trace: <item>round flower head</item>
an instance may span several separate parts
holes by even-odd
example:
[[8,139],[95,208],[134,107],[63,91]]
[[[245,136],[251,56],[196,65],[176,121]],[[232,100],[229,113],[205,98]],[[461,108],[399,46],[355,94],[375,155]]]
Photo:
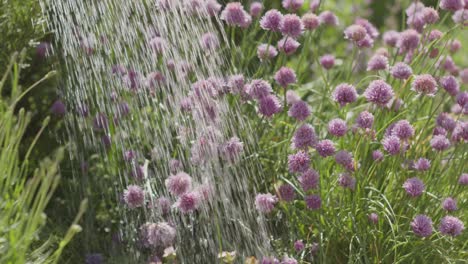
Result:
[[155,247],[153,248],[160,247],[165,248],[170,246],[174,243],[176,236],[176,230],[171,225],[166,222],[161,222],[157,223],[147,223],[143,225],[140,229],[143,242],[146,247]]
[[468,185],[468,173],[464,173],[459,177],[458,184],[463,185]]
[[466,9],[459,9],[461,10],[457,10],[452,16],[453,21],[457,24],[463,24],[464,26],[468,26],[468,11],[467,13]]
[[451,53],[455,53],[459,50],[460,50],[462,44],[461,43],[459,40],[456,39],[452,41],[450,45],[450,51]]
[[256,208],[259,212],[267,214],[271,212],[274,209],[275,205],[278,201],[277,197],[268,193],[264,194],[257,194],[256,198],[255,199],[255,204]]
[[289,184],[283,184],[278,188],[279,198],[284,201],[289,202],[293,201],[295,198],[295,191],[294,187]]
[[377,38],[379,35],[379,33],[376,27],[370,23],[367,19],[361,18],[356,18],[355,20],[355,24],[363,26],[366,30],[367,35],[371,37],[373,39]]
[[261,14],[263,10],[263,6],[262,3],[258,2],[253,2],[250,6],[250,15],[253,17],[257,17]]
[[412,84],[412,90],[420,94],[422,94],[430,96],[434,96],[437,91],[437,83],[435,79],[429,74],[423,74],[421,75],[417,75],[413,81]]
[[275,81],[281,86],[285,89],[288,85],[296,83],[297,81],[295,72],[291,68],[285,67],[281,67],[276,73],[274,77]]
[[344,150],[342,150],[335,154],[335,161],[339,164],[343,166],[347,169],[350,170],[354,170],[354,161],[351,153]]
[[377,150],[375,151],[373,151],[372,156],[373,160],[379,162],[377,161],[382,161],[384,156],[384,155],[381,151]]
[[283,16],[283,18],[280,23],[280,32],[281,32],[283,36],[287,37],[296,38],[300,36],[303,32],[304,30],[304,26],[302,22],[301,18],[294,14],[288,14]]
[[279,100],[276,96],[272,95],[268,95],[264,97],[262,97],[259,101],[259,113],[266,117],[270,117],[277,113],[281,112],[282,108],[281,104]]
[[386,70],[388,69],[388,58],[382,55],[373,55],[368,62],[367,69],[367,71],[371,71]]
[[419,179],[415,177],[409,179],[404,182],[403,187],[405,189],[406,193],[412,197],[416,197],[420,196],[423,192],[425,188],[425,186],[423,182]]
[[439,4],[439,7],[444,10],[455,11],[462,9],[463,9],[464,5],[464,4],[463,0],[441,0]]
[[443,112],[441,113],[440,113],[436,119],[436,123],[438,126],[443,128],[448,131],[453,131],[456,126],[456,121],[452,119],[448,113]]
[[375,52],[376,55],[380,55],[384,56],[388,58],[390,58],[390,55],[388,49],[384,47],[379,47],[381,48],[378,48]]
[[353,85],[346,83],[342,83],[337,86],[334,91],[332,95],[334,101],[339,103],[341,107],[345,106],[347,104],[355,102],[357,98],[357,93],[355,88]]
[[319,16],[320,23],[323,24],[330,26],[338,26],[339,22],[337,16],[332,12],[327,10],[320,13]]
[[411,67],[406,64],[402,62],[398,62],[393,67],[392,66],[390,71],[393,77],[397,79],[401,79],[404,80],[408,79],[412,74],[412,70]]
[[449,216],[447,216],[443,217],[441,221],[439,226],[439,230],[442,234],[447,235],[453,236],[454,237],[460,235],[464,229],[464,225],[462,221],[456,217],[447,215]]
[[438,126],[434,128],[433,133],[434,137],[436,135],[441,135],[445,136],[447,135],[447,131],[443,128]]
[[209,16],[215,16],[218,14],[222,7],[217,1],[218,0],[207,0],[205,3],[205,7],[206,11]]
[[318,9],[320,5],[320,1],[322,0],[311,0],[310,3],[309,8],[311,12],[315,13]]
[[229,77],[228,81],[228,85],[232,94],[239,94],[243,91],[245,84],[245,79],[243,75],[241,74],[237,74],[239,75],[233,75]]
[[[460,71],[460,78],[462,82],[462,83],[467,84],[468,84],[468,68],[466,68]],[[468,13],[467,11],[466,13]]]
[[320,58],[320,63],[323,68],[327,70],[331,69],[335,64],[335,58],[334,56],[330,54],[326,54]]
[[304,191],[307,191],[313,189],[317,189],[319,182],[319,176],[318,172],[312,169],[309,169],[304,172],[301,175],[298,179],[299,183],[300,183],[301,187]]
[[296,149],[305,149],[309,147],[313,147],[316,145],[317,141],[317,137],[315,131],[315,130],[311,125],[307,124],[304,124],[296,130],[292,139],[292,147]]
[[319,17],[312,13],[307,13],[302,16],[302,21],[306,30],[315,30],[320,24]]
[[289,171],[292,173],[297,173],[304,172],[309,169],[310,163],[310,158],[308,154],[304,151],[300,151],[295,154],[292,154],[288,156],[288,163]]
[[287,55],[291,55],[296,52],[297,49],[300,45],[300,43],[295,40],[295,39],[286,37],[277,42],[278,51],[279,50],[283,52]]
[[127,187],[127,188],[124,192],[123,197],[126,204],[131,209],[143,206],[145,197],[144,192],[142,188],[136,185],[131,185]]
[[468,103],[468,92],[461,92],[457,95],[456,100],[456,101],[461,107],[465,107]]
[[364,111],[360,113],[356,120],[356,123],[358,127],[365,129],[371,129],[372,127],[374,122],[374,118],[373,114],[367,111]]
[[316,210],[320,209],[321,205],[321,199],[319,195],[309,195],[304,198],[305,200],[306,206],[307,208],[312,210]]
[[225,143],[221,146],[221,155],[223,159],[233,162],[239,159],[240,155],[243,151],[243,143],[240,141],[238,137],[232,137]]
[[302,101],[295,102],[288,111],[288,116],[292,117],[300,121],[304,121],[305,120],[310,116],[311,112],[311,110],[308,104],[305,102],[301,100]]
[[456,200],[451,197],[447,197],[449,198],[444,199],[442,203],[442,205],[443,209],[450,212],[453,211],[457,210],[457,204]]
[[456,96],[459,92],[459,86],[458,82],[454,76],[450,75],[449,76],[445,76],[441,78],[439,82],[443,88],[444,89],[452,96]]
[[349,188],[347,189],[353,190],[355,189],[356,181],[357,180],[348,173],[341,173],[338,179],[338,185],[344,188]]
[[192,191],[194,192],[187,192],[181,195],[178,199],[176,203],[177,208],[183,213],[190,213],[194,211],[199,207],[201,200],[200,194],[198,192]]
[[167,178],[165,182],[166,187],[169,191],[171,193],[174,195],[179,196],[186,192],[191,188],[192,180],[192,179],[187,173],[183,172],[178,173]]
[[282,0],[282,4],[283,8],[284,8],[290,11],[296,11],[301,8],[304,2],[304,0]]
[[298,264],[297,260],[291,257],[286,256],[282,259],[281,264]]
[[438,11],[431,7],[426,7],[422,10],[422,14],[425,22],[429,24],[433,24],[437,22],[439,20],[439,16]]
[[365,90],[364,95],[368,102],[370,102],[382,107],[383,107],[388,103],[390,102],[394,95],[394,93],[391,86],[382,80],[373,80],[369,85],[367,89]]
[[450,142],[445,136],[441,135],[436,135],[435,137],[434,135],[430,142],[432,148],[437,151],[443,151],[449,148],[450,146]]
[[341,119],[337,118],[332,120],[328,123],[328,132],[333,135],[339,137],[343,136],[346,134],[347,130],[347,126],[345,121]]
[[344,31],[344,35],[345,39],[348,39],[354,41],[360,41],[364,39],[366,37],[367,33],[366,29],[361,25],[354,24],[352,25],[347,27]]
[[281,31],[280,30],[280,26],[282,19],[283,21],[283,16],[279,11],[275,9],[270,9],[272,10],[267,11],[260,21],[260,26],[265,30],[269,30],[275,32]]
[[316,144],[315,148],[320,156],[325,157],[331,156],[335,154],[335,147],[333,141],[326,139],[321,141],[320,141]]
[[389,46],[394,47],[396,46],[399,39],[400,33],[396,31],[392,30],[388,31],[383,34],[383,40],[385,44]]
[[414,129],[412,125],[406,120],[399,120],[395,125],[392,130],[392,134],[402,140],[405,140],[411,138],[414,134]]
[[418,47],[420,41],[420,37],[419,33],[415,30],[413,29],[409,29],[400,33],[398,39],[397,46],[400,50],[402,52],[408,52],[412,51]]
[[356,42],[356,46],[360,48],[369,48],[373,47],[374,41],[369,35],[365,35],[367,36],[365,38],[361,40]]
[[249,85],[248,84],[247,92],[252,98],[259,99],[263,98],[271,94],[273,90],[272,89],[271,85],[267,82],[263,80],[259,79],[253,79]]
[[66,112],[66,107],[64,103],[59,99],[52,104],[50,110],[54,115],[60,116],[64,116],[65,115],[67,111]]
[[237,2],[231,2],[233,3],[228,3],[225,8],[221,13],[220,18],[225,21],[228,25],[233,26],[245,27],[246,26],[251,23],[251,18],[249,14],[245,11],[241,3]]
[[291,90],[287,90],[286,93],[286,100],[288,105],[291,105],[301,100],[299,96],[295,91]]
[[[452,133],[451,140],[456,143],[462,141],[468,141],[468,122],[458,122],[455,128]],[[466,106],[465,105],[465,110],[468,110],[468,107]],[[468,113],[468,111],[465,111],[465,113]]]
[[368,215],[368,218],[371,223],[375,225],[376,224],[378,223],[378,215],[376,213],[372,213]]
[[295,240],[294,247],[296,251],[296,252],[300,252],[304,250],[305,246],[302,240],[297,240],[296,242]]
[[204,50],[214,50],[218,48],[220,44],[219,40],[216,34],[211,32],[209,32],[204,34],[203,34],[201,38],[201,45]]
[[382,144],[385,150],[386,151],[391,155],[396,155],[400,153],[401,151],[401,147],[400,138],[399,138],[396,136],[391,135],[386,137],[382,140]]
[[424,215],[417,215],[413,220],[410,225],[415,235],[422,237],[427,237],[431,235],[433,231],[432,222],[432,220],[428,217]]
[[431,164],[430,160],[429,160],[425,158],[419,158],[414,164],[414,169],[418,171],[426,171],[430,169]]
[[259,263],[262,264],[280,264],[280,261],[277,259],[273,257],[263,257],[261,262]]
[[277,56],[278,52],[277,50],[274,46],[266,44],[261,44],[260,46],[259,44],[257,51],[257,55],[261,62],[262,61],[272,59]]

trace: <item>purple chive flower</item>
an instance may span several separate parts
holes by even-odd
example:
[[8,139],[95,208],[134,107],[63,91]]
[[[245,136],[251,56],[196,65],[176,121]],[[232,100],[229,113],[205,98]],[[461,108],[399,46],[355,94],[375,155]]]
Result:
[[321,208],[321,199],[319,195],[308,195],[310,196],[305,196],[305,200],[306,206],[307,208],[313,210],[317,210]]
[[233,3],[228,3],[225,8],[221,13],[220,18],[225,21],[228,25],[233,26],[245,27],[249,25],[251,22],[251,17],[244,9],[244,8],[241,3],[237,2],[231,2]]
[[275,81],[281,86],[285,89],[288,85],[293,84],[297,82],[297,80],[295,72],[291,68],[285,67],[281,67],[276,73],[274,77]]
[[283,16],[283,18],[280,23],[280,32],[281,32],[283,36],[287,37],[296,38],[303,34],[304,28],[304,26],[300,17],[295,14],[288,14]]
[[422,94],[430,96],[434,96],[437,91],[437,83],[435,79],[429,74],[424,74],[420,75],[417,75],[413,81],[412,84],[412,90],[418,93],[418,94]]
[[210,32],[203,34],[201,38],[201,45],[204,50],[216,50],[218,47],[219,49],[220,43],[218,37],[215,33],[211,32]]
[[296,149],[305,149],[309,147],[313,147],[316,145],[317,141],[317,137],[315,131],[315,129],[309,124],[304,124],[296,130],[292,139],[292,147]]
[[313,169],[307,169],[306,171],[302,173],[298,180],[303,190],[306,191],[313,189],[317,189],[318,188],[319,180],[319,176],[318,172]]
[[468,185],[468,173],[463,173],[459,178],[458,183],[461,185]]
[[406,64],[402,62],[398,62],[393,67],[392,66],[390,71],[393,77],[397,79],[401,79],[404,80],[408,79],[412,74],[412,70],[411,67]]
[[344,150],[342,150],[335,154],[335,161],[339,164],[343,166],[347,169],[350,170],[354,170],[354,161],[351,153]]
[[294,187],[289,184],[283,184],[278,188],[279,198],[284,201],[286,202],[290,202],[294,200],[295,198],[295,191]]
[[294,242],[294,247],[296,251],[296,252],[300,252],[304,250],[305,246],[302,240],[298,240]]
[[414,134],[414,129],[412,125],[406,120],[399,120],[392,129],[392,134],[402,140],[405,140],[411,138]]
[[440,82],[441,86],[452,96],[454,97],[455,96],[459,93],[460,87],[456,78],[451,75],[447,76],[445,76],[441,78],[439,82]]
[[282,259],[281,264],[298,264],[297,260],[291,257],[286,256]]
[[348,129],[345,121],[341,119],[337,118],[336,119],[332,119],[328,124],[328,132],[333,135],[339,137],[341,137],[345,135]]
[[339,22],[337,16],[332,12],[327,10],[320,13],[319,16],[320,23],[323,24],[330,26],[338,26]]
[[259,212],[267,214],[271,212],[274,209],[275,205],[278,201],[277,197],[269,193],[265,193],[267,194],[257,194],[256,198],[255,199],[255,204],[256,208]]
[[432,220],[428,217],[424,215],[417,215],[413,220],[410,225],[415,235],[422,237],[427,237],[431,235],[433,231],[432,222]]
[[437,22],[439,20],[439,16],[438,11],[431,7],[426,7],[422,10],[422,14],[425,22],[429,24],[433,24]]
[[450,212],[453,211],[457,210],[457,203],[455,199],[451,197],[449,197],[445,199],[444,200],[442,203],[442,208],[445,210]]
[[344,188],[347,188],[354,191],[355,189],[356,181],[357,180],[348,173],[341,173],[338,179],[338,185]]
[[464,5],[464,4],[463,0],[441,0],[439,4],[439,7],[444,10],[455,11],[462,9],[463,9]]
[[320,156],[325,157],[331,156],[335,154],[335,147],[333,141],[327,139],[319,141],[316,145],[315,148]]
[[464,26],[468,26],[468,11],[467,13],[466,9],[459,9],[461,10],[457,10],[452,16],[453,21],[457,24],[463,24]]
[[176,237],[176,229],[166,222],[150,223],[148,222],[140,227],[140,232],[144,245],[149,248],[158,248],[156,247],[166,248],[173,245]]
[[139,207],[140,207],[144,204],[145,196],[144,192],[142,188],[136,185],[129,185],[125,191],[124,190],[123,198],[127,206],[132,209]]
[[218,0],[207,0],[205,3],[205,7],[206,11],[209,16],[214,16],[218,14],[222,7],[217,1]]
[[91,254],[86,254],[85,259],[85,264],[100,264],[104,263],[104,258],[102,254],[98,253],[93,253]]
[[460,50],[462,45],[460,41],[456,39],[452,41],[450,45],[450,51],[451,53],[455,53],[459,50]]
[[304,151],[300,151],[295,154],[292,154],[288,156],[288,163],[289,171],[292,173],[296,173],[305,172],[308,168],[309,170],[310,162],[310,158],[308,154]]
[[296,11],[301,8],[304,2],[304,0],[282,0],[282,4],[283,8],[284,8],[290,11]]
[[456,126],[456,121],[452,119],[448,113],[443,112],[441,113],[440,113],[436,119],[436,123],[438,126],[443,128],[448,131],[453,131]]
[[320,22],[318,16],[312,13],[307,13],[302,16],[302,21],[306,30],[310,30],[311,31],[316,29],[320,24]]
[[373,80],[369,85],[367,89],[365,90],[364,95],[367,100],[368,101],[382,107],[389,103],[392,98],[393,98],[394,94],[394,93],[391,86],[382,80]]
[[378,162],[383,160],[384,154],[379,150],[375,150],[377,151],[373,151],[372,156],[373,160]]
[[367,69],[367,71],[371,71],[386,70],[388,69],[388,58],[382,55],[375,54],[377,55],[372,56],[368,62]]
[[375,225],[376,224],[378,224],[378,215],[376,213],[372,213],[368,215],[368,218],[371,223]]
[[360,48],[369,48],[373,47],[374,41],[369,35],[365,35],[367,36],[365,38],[361,40],[356,42],[356,46]]
[[456,217],[448,215],[442,218],[439,226],[439,230],[442,234],[447,235],[453,236],[454,237],[460,235],[464,229],[464,225],[462,221]]
[[229,161],[233,162],[239,159],[240,155],[243,151],[243,144],[238,137],[232,137],[225,143],[221,146],[221,150],[222,158]]
[[228,85],[232,94],[239,94],[243,91],[245,84],[245,79],[243,75],[241,74],[237,74],[239,75],[234,75],[230,76],[228,81]]
[[401,52],[408,52],[412,51],[418,47],[420,40],[420,35],[416,30],[412,29],[407,29],[399,34],[399,38],[397,43],[397,47],[399,48]]
[[263,10],[263,6],[262,3],[258,2],[253,2],[250,6],[250,15],[253,17],[259,17]]
[[311,112],[310,106],[305,102],[301,100],[302,101],[295,102],[288,111],[288,116],[292,117],[300,121],[304,121],[305,120],[310,116]]
[[357,42],[362,40],[366,37],[367,33],[366,29],[361,25],[354,24],[352,25],[347,27],[344,31],[344,35],[345,39],[348,39]]
[[247,93],[252,97],[258,100],[265,97],[269,95],[273,92],[271,85],[267,82],[263,80],[259,79],[253,79],[247,88]]
[[431,161],[425,158],[419,158],[414,164],[414,169],[418,171],[425,171],[429,170],[429,169],[431,165]]
[[275,32],[281,31],[280,30],[280,26],[282,19],[283,21],[283,16],[279,11],[275,9],[270,9],[272,10],[267,11],[260,21],[260,26],[265,30],[269,30]]
[[273,257],[263,257],[261,262],[259,263],[262,264],[280,264],[279,260]]
[[194,192],[186,192],[181,195],[178,199],[176,203],[177,208],[183,213],[190,213],[196,210],[200,206],[201,198],[200,194],[198,192],[192,191]]
[[[468,141],[468,122],[458,122],[455,128],[452,133],[451,140],[455,142],[464,141]],[[468,106],[467,108],[466,105],[464,111],[467,110],[468,110]],[[468,114],[468,111],[466,111],[467,112]]]
[[259,113],[266,117],[270,117],[277,113],[281,112],[282,108],[281,104],[278,98],[274,95],[268,95],[264,97],[262,97],[259,101]]
[[284,38],[277,42],[278,51],[279,50],[283,52],[287,55],[291,55],[296,52],[297,49],[300,45],[301,44],[294,39],[292,38]]
[[335,64],[335,58],[334,56],[330,54],[326,54],[320,58],[320,63],[323,68],[327,70],[331,69]]
[[183,194],[188,191],[191,187],[192,182],[192,178],[187,173],[183,172],[179,172],[178,174],[172,175],[165,180],[165,184],[170,193],[174,195],[179,196]]
[[286,93],[286,100],[288,105],[291,105],[301,100],[299,96],[294,90],[287,90]]
[[64,103],[59,99],[52,104],[50,110],[54,115],[60,116],[64,116],[65,115],[67,111],[66,112],[66,107]]
[[423,182],[419,179],[415,177],[407,179],[404,183],[403,186],[404,190],[405,188],[406,193],[412,197],[416,197],[420,196],[423,192],[425,188],[425,186]]
[[383,40],[385,44],[392,47],[396,47],[397,43],[399,39],[400,33],[396,31],[391,30],[386,32],[383,35]]
[[447,131],[443,128],[438,126],[434,128],[433,133],[434,137],[436,135],[441,135],[445,136],[447,135]]
[[456,101],[461,107],[465,107],[468,103],[468,92],[461,92],[457,95],[456,100]]
[[445,136],[441,135],[436,135],[435,137],[434,135],[430,142],[432,148],[437,151],[443,151],[449,148],[450,146],[450,142]]
[[346,83],[342,83],[337,86],[334,91],[332,95],[334,101],[339,103],[341,107],[345,106],[347,104],[355,102],[357,98],[357,93],[355,88],[353,85]]
[[276,48],[274,46],[267,44],[262,44],[258,46],[257,51],[257,55],[261,62],[262,61],[268,60],[272,59],[277,56],[278,52]]
[[376,27],[370,23],[367,19],[360,18],[356,18],[355,20],[355,24],[363,26],[366,30],[367,35],[371,37],[373,39],[377,38],[379,35],[379,33]]
[[374,122],[374,118],[373,114],[367,111],[364,111],[360,113],[356,120],[356,123],[358,127],[365,129],[371,129],[372,127]]
[[400,138],[399,138],[396,136],[391,135],[386,137],[382,140],[382,144],[385,150],[386,151],[391,155],[396,155],[400,153],[401,151],[401,147]]

